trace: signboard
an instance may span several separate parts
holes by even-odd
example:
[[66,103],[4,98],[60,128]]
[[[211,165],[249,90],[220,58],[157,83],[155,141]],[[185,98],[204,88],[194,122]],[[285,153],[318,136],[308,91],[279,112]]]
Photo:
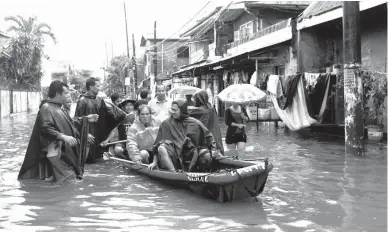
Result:
[[356,87],[355,74],[355,70],[353,69],[345,68],[344,71],[344,86],[349,89],[351,88],[355,88]]
[[130,77],[126,77],[125,80],[125,86],[130,86]]

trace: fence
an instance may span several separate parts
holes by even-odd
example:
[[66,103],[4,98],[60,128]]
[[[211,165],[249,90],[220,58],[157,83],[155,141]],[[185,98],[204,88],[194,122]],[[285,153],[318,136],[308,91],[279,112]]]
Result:
[[41,98],[41,92],[18,91],[8,90],[0,90],[0,117],[4,117],[8,116],[13,113],[28,112],[34,112],[38,111]]

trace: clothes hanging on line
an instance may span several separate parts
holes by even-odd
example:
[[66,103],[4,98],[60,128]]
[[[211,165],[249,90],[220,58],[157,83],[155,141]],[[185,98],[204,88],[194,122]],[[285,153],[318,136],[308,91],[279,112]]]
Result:
[[267,91],[271,93],[276,95],[277,93],[278,86],[279,82],[279,76],[277,75],[270,75],[267,82]]
[[247,72],[243,71],[242,72],[242,83],[248,83],[248,81],[249,77]]
[[257,71],[255,71],[252,75],[250,80],[250,84],[256,86],[258,86],[258,78],[256,74],[257,74]]
[[324,75],[320,75],[322,76],[321,80],[317,82],[316,86],[317,90],[315,94],[310,96],[311,97],[306,96],[307,92],[305,88],[304,82],[302,73],[297,75],[288,77],[288,82],[283,87],[283,93],[285,96],[285,104],[283,108],[279,105],[279,93],[276,94],[270,93],[270,97],[279,116],[289,129],[296,131],[310,126],[313,124],[321,123],[323,115],[325,111],[330,87],[330,74]]
[[311,85],[311,88],[314,88],[317,83],[318,79],[319,78],[321,74],[319,73],[311,73],[305,72],[304,76],[306,81],[306,86],[305,84],[306,89],[309,89]]
[[311,117],[320,121],[322,120],[322,117],[325,110],[330,88],[331,75],[328,73],[324,73],[326,74],[320,74],[316,82],[315,87],[310,90],[311,91],[306,91],[307,93],[306,100],[308,105],[308,109],[310,116]]
[[228,81],[228,77],[229,71],[225,70],[224,69],[223,77],[223,81],[226,82]]

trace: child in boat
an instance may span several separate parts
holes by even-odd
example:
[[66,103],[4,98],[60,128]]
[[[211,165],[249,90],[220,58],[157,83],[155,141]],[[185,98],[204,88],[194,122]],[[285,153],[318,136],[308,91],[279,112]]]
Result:
[[152,112],[150,107],[143,104],[138,107],[137,117],[135,121],[130,128],[127,134],[127,149],[129,157],[131,160],[137,163],[151,163],[153,159],[153,155],[152,148],[161,123],[160,121],[152,116]]
[[171,116],[167,119],[163,121],[159,129],[154,148],[155,157],[152,164],[148,167],[152,169],[159,165],[164,169],[171,171],[175,171],[179,169],[186,171],[206,171],[211,168],[212,158],[221,154],[216,148],[216,144],[210,131],[198,120],[189,116],[187,108],[188,108],[187,100],[179,99],[172,102],[171,111]]
[[[128,129],[133,123],[135,119],[135,115],[136,114],[132,113],[131,114],[127,114],[125,118],[122,122],[118,124],[118,126],[113,129],[106,140],[101,143],[101,147],[106,147],[108,142],[122,141],[126,141],[127,139],[127,135]],[[121,142],[123,143],[118,143],[113,145],[109,150],[113,149],[113,154],[118,157],[126,159],[127,157],[126,153],[127,153],[126,149],[125,142]]]

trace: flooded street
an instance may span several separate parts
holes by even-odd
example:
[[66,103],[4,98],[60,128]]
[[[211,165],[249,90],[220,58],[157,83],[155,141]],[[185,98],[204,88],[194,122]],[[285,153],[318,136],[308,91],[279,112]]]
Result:
[[299,133],[285,133],[283,128],[276,128],[272,125],[261,124],[258,133],[253,122],[249,128],[246,158],[268,157],[275,166],[257,203],[253,199],[223,204],[208,200],[184,190],[176,189],[128,171],[110,161],[87,166],[84,180],[54,188],[41,181],[30,181],[18,182],[17,177],[25,152],[36,115],[22,114],[0,120],[0,180],[0,231],[161,231],[342,231],[369,231],[373,232],[386,231],[387,223],[387,148],[380,149],[377,145],[367,145],[366,150],[367,157],[361,158],[344,155],[344,143],[342,139],[331,139],[326,136],[305,136]]

